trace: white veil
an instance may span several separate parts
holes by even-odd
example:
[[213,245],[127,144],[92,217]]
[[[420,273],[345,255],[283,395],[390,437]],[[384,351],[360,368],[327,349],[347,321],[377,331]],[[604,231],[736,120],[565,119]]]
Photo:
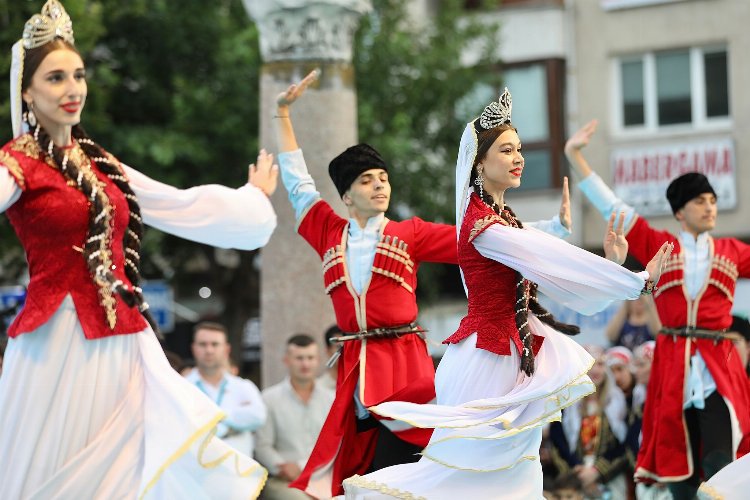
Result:
[[[458,239],[470,196],[473,191],[473,186],[470,185],[470,179],[474,161],[476,156],[478,147],[477,136],[473,122],[469,122],[466,126],[462,135],[459,148],[456,166],[456,189],[455,193],[456,211],[456,237]],[[467,292],[462,270],[460,271],[465,292]]]
[[21,39],[12,46],[12,58],[10,72],[10,98],[13,138],[18,137],[27,131],[27,127],[22,118],[22,100],[21,83],[23,70],[25,50]]

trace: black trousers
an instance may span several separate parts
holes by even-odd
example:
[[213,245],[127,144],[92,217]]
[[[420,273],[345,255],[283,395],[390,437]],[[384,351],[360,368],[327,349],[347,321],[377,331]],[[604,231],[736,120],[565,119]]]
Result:
[[692,455],[694,473],[691,477],[683,481],[669,484],[669,489],[675,500],[693,500],[696,496],[698,487],[703,480],[707,480],[722,468],[730,463],[733,455],[732,442],[732,431],[729,411],[721,395],[715,391],[705,401],[705,408],[701,410],[691,408],[684,411]]
[[374,457],[367,473],[382,469],[394,465],[415,462],[422,458],[419,454],[422,450],[422,448],[402,440],[376,419],[370,415],[367,419],[357,420],[357,431],[362,432],[377,427],[378,429],[378,435]]

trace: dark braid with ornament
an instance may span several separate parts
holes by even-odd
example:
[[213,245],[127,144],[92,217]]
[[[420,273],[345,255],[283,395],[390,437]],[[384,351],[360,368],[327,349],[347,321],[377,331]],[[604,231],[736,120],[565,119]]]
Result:
[[95,162],[96,168],[107,176],[125,196],[129,209],[129,223],[123,238],[123,247],[125,263],[125,273],[132,284],[131,288],[114,276],[109,268],[111,251],[106,247],[106,238],[109,231],[109,217],[104,215],[109,208],[109,201],[106,195],[84,171],[85,167],[70,158],[65,150],[56,146],[44,129],[37,125],[33,130],[33,136],[44,154],[48,155],[66,180],[89,199],[89,225],[83,250],[83,254],[90,272],[95,282],[99,287],[106,286],[113,292],[117,293],[128,306],[133,307],[137,306],[155,332],[158,332],[157,324],[148,310],[148,305],[139,286],[141,279],[139,268],[140,262],[140,249],[143,232],[143,225],[139,206],[135,194],[123,174],[117,161],[89,137],[80,125],[74,126],[72,130],[73,137],[90,161]]
[[[538,285],[524,278],[520,273],[516,270],[516,288],[515,321],[523,346],[520,368],[526,375],[531,376],[534,372],[533,336],[528,323],[528,312],[530,311],[541,321],[556,330],[567,335],[575,335],[580,333],[580,328],[576,325],[567,324],[559,322],[539,303],[537,296]],[[477,166],[480,161],[485,158],[490,147],[499,136],[506,130],[515,130],[512,125],[508,124],[484,131],[479,132],[478,137],[479,146],[470,178],[470,185],[473,185],[477,175]],[[502,211],[501,208],[490,194],[482,190],[478,195],[482,200],[486,204],[510,226],[523,229],[522,223],[507,204]]]

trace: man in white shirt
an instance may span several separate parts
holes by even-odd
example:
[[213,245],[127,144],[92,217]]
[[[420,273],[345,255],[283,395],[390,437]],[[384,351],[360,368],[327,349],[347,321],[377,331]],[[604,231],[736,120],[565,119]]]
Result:
[[258,388],[250,381],[228,373],[230,349],[226,328],[221,323],[203,322],[195,325],[192,347],[192,353],[197,365],[186,377],[222,409],[227,415],[218,425],[217,436],[239,451],[250,456],[253,454],[253,432],[266,422],[266,408]]
[[297,334],[288,339],[284,360],[289,375],[281,382],[264,390],[262,396],[268,410],[268,421],[257,433],[256,459],[269,470],[270,476],[261,495],[262,500],[305,500],[310,497],[298,489],[289,488],[289,483],[298,477],[312,450],[334,399],[335,393],[315,380],[320,364],[319,347],[311,336],[304,334]]

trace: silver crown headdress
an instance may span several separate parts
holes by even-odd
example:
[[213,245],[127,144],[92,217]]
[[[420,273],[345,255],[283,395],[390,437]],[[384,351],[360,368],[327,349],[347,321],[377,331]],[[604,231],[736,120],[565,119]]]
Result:
[[60,2],[56,0],[48,0],[43,6],[40,14],[36,14],[27,21],[24,27],[22,38],[13,45],[10,72],[10,95],[13,136],[17,137],[25,132],[26,126],[23,121],[22,84],[25,50],[39,47],[59,37],[72,45],[74,41],[74,37],[71,19]]
[[74,36],[71,18],[69,16],[62,5],[56,0],[48,0],[44,5],[40,14],[36,14],[26,22],[23,32],[23,44],[26,49],[31,49],[45,44],[53,40],[58,37],[73,45],[74,43]]
[[506,86],[498,101],[490,103],[482,112],[479,118],[479,124],[482,129],[487,130],[503,124],[511,124],[512,101],[512,97]]

